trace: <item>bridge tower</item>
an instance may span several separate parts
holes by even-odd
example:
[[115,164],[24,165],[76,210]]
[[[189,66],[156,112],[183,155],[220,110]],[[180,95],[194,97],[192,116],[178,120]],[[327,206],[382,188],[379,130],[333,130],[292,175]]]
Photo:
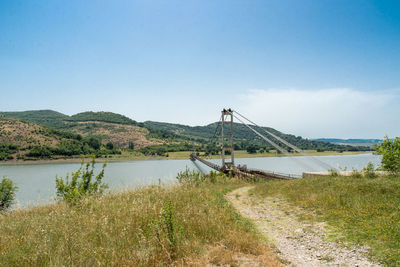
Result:
[[[221,129],[222,135],[222,169],[229,169],[234,166],[234,154],[233,133],[233,112],[230,108],[228,109],[223,109],[221,113],[222,127],[222,131]],[[229,151],[231,156],[231,160],[227,161],[225,157],[226,151]],[[224,126],[227,125],[227,127]]]

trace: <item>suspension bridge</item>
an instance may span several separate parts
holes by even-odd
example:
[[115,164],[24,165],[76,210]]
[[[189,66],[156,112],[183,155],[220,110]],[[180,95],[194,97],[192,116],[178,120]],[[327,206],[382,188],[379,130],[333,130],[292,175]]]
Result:
[[[306,163],[300,160],[291,153],[289,153],[288,148],[292,149],[301,155],[305,156],[319,166],[326,170],[334,170],[334,168],[328,164],[316,158],[309,155],[303,150],[292,144],[275,134],[258,125],[238,112],[229,108],[221,110],[221,117],[214,134],[214,137],[220,124],[222,124],[221,129],[221,165],[216,164],[206,159],[202,158],[196,153],[193,152],[190,156],[190,158],[194,163],[197,161],[213,169],[227,174],[230,173],[243,178],[251,178],[256,177],[264,179],[274,179],[287,180],[301,178],[303,175],[288,174],[264,170],[249,168],[246,166],[235,165],[234,156],[234,135],[233,122],[234,118],[248,128],[254,133],[281,153],[289,157],[298,164],[302,165],[305,170],[310,170],[314,169]],[[287,147],[287,148],[282,147],[282,144]]]

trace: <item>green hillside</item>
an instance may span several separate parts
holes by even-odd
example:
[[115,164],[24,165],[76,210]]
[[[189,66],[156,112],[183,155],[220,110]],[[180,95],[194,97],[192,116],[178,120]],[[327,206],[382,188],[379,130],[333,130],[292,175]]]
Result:
[[0,115],[0,160],[25,159],[44,159],[79,156],[86,155],[94,155],[99,156],[113,154],[118,154],[121,152],[111,144],[102,144],[100,139],[93,136],[82,137],[81,135],[68,131],[60,130],[30,122],[23,121],[18,119],[6,117]]
[[46,126],[48,126],[56,128],[65,128],[65,125],[63,121],[70,117],[69,116],[56,111],[50,110],[31,110],[31,111],[9,112],[0,112],[0,116],[1,115],[8,117],[16,118],[22,120],[37,123]]
[[112,123],[124,124],[135,125],[137,124],[137,122],[123,115],[111,112],[97,112],[87,111],[89,112],[84,112],[76,114],[66,118],[65,120],[70,121],[98,121]]
[[325,138],[321,138],[317,139],[313,139],[316,141],[320,141],[327,142],[335,144],[345,145],[360,146],[365,146],[373,148],[376,145],[382,142],[384,140],[380,139],[343,139]]
[[123,115],[111,112],[95,112],[89,111],[80,113],[70,116],[61,113],[56,111],[50,110],[34,110],[30,111],[10,112],[0,112],[0,114],[7,117],[11,117],[26,121],[37,123],[42,125],[51,127],[59,129],[70,128],[76,124],[71,124],[71,122],[84,121],[96,121],[114,123],[120,124],[137,125],[137,122]]

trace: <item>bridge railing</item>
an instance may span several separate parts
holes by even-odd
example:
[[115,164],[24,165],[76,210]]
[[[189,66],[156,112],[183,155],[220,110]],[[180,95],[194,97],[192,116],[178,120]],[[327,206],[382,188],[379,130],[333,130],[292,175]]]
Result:
[[289,174],[278,172],[272,171],[268,171],[255,168],[249,168],[245,165],[241,166],[242,165],[238,165],[237,168],[241,170],[245,170],[250,171],[263,173],[273,175],[284,177],[286,177],[290,179],[297,179],[302,178],[302,175],[293,174]]
[[272,171],[265,171],[257,169],[251,169],[253,170],[257,170],[270,173],[273,174],[281,176],[285,176],[287,177],[294,178],[299,179],[297,178],[302,178],[302,175],[293,174],[289,174],[283,173]]
[[[267,178],[280,179],[288,180],[291,179],[297,179],[303,177],[300,175],[292,174],[288,174],[277,172],[267,171],[259,169],[247,168],[247,166],[245,165],[238,165],[235,169],[240,171],[243,173],[247,173],[247,175],[257,175],[262,176]],[[198,160],[207,166],[214,169],[218,171],[222,171],[226,173],[229,172],[229,169],[223,169],[218,165],[201,158],[196,155],[197,154],[192,153],[189,158],[193,161]]]

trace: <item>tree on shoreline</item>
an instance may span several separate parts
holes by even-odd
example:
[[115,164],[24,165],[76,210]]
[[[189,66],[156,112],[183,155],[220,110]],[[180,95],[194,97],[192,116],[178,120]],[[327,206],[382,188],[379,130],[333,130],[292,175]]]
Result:
[[400,137],[396,137],[392,139],[389,139],[386,135],[383,141],[383,142],[376,146],[376,148],[377,152],[375,153],[382,155],[382,159],[381,161],[383,169],[390,172],[395,173],[400,173]]

